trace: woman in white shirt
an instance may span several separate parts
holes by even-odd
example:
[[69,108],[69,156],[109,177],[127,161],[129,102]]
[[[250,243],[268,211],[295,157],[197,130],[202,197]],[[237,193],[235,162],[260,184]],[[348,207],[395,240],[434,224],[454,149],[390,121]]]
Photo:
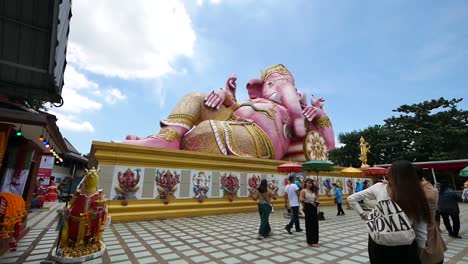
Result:
[[318,188],[316,183],[311,179],[307,178],[304,183],[305,188],[300,192],[300,201],[303,205],[305,216],[306,236],[307,244],[313,247],[319,247],[318,240],[319,242],[319,227],[317,211],[318,201]]
[[427,234],[426,223],[429,221],[430,213],[429,207],[423,190],[420,185],[416,170],[410,162],[405,160],[392,162],[388,175],[388,183],[377,183],[362,191],[354,194],[348,197],[348,201],[354,209],[361,217],[363,220],[367,220],[367,215],[360,206],[359,201],[369,197],[375,197],[377,202],[391,198],[404,212],[410,220],[416,236],[412,244],[408,245],[390,246],[377,244],[369,235],[368,246],[369,257],[371,263],[420,263],[419,253],[425,246]]

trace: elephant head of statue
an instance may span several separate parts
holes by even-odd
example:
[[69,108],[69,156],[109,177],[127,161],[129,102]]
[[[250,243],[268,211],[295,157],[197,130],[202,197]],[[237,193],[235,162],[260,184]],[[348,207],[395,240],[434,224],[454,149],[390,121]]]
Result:
[[262,71],[261,79],[252,79],[247,84],[247,89],[250,99],[263,98],[271,100],[285,107],[288,111],[292,126],[296,137],[304,137],[306,133],[306,129],[304,125],[304,116],[302,111],[303,107],[301,105],[301,97],[299,95],[295,86],[295,82],[293,77],[287,68],[283,64],[279,64]]

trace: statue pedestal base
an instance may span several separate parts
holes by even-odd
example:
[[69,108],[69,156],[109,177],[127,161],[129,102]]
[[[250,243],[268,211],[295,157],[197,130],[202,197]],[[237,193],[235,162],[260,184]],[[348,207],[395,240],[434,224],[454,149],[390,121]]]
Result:
[[[128,205],[122,205],[122,200],[113,199],[108,202],[109,215],[112,215],[113,222],[142,221],[149,220],[237,213],[254,212],[258,210],[258,204],[249,195],[249,179],[253,177],[259,177],[260,179],[275,180],[279,191],[278,199],[271,202],[278,212],[284,209],[284,200],[283,196],[285,187],[284,182],[289,174],[277,172],[277,167],[286,161],[218,155],[207,153],[179,150],[172,150],[93,141],[89,162],[89,166],[99,167],[101,171],[100,186],[107,197],[114,197],[118,196],[114,188],[119,187],[118,175],[130,169],[134,171],[139,170],[140,177],[133,179],[139,188],[133,195],[134,199],[127,197]],[[303,176],[317,178],[321,184],[326,180],[331,183],[339,180],[343,185],[348,179],[354,183],[356,178],[362,181],[366,179],[371,180],[371,177],[362,177],[344,176],[340,174],[341,167],[335,167],[335,171],[327,172],[320,172],[318,176],[315,172],[305,172]],[[168,170],[173,175],[180,175],[172,194],[165,199],[160,197],[160,188],[155,177]],[[230,199],[221,187],[223,176],[232,174],[238,179],[239,189]],[[206,187],[205,196],[202,200],[198,199],[194,181],[201,174],[206,175]],[[322,206],[327,205],[334,205],[334,196],[326,196],[323,188],[321,188],[319,200]],[[349,194],[344,191],[344,199]]]
[[[97,252],[91,254],[85,255],[78,257],[65,257],[62,255],[60,255],[64,253],[58,254],[61,256],[57,256],[57,253],[56,248],[53,248],[51,255],[53,260],[59,263],[80,263],[93,259],[101,257],[104,253],[106,249],[106,248],[105,244],[101,241],[100,242],[101,246],[101,250]],[[60,248],[59,251],[61,250]]]

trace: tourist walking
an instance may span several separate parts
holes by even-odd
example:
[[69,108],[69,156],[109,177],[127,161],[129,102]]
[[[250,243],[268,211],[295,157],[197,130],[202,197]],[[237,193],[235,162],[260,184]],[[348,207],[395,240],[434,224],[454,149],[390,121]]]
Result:
[[258,209],[260,216],[260,225],[258,235],[259,240],[267,237],[271,235],[271,228],[269,222],[269,216],[272,209],[272,205],[270,204],[271,200],[274,196],[273,192],[268,189],[268,184],[266,179],[262,179],[256,193],[256,197],[255,197],[258,202]]
[[[367,226],[369,230],[368,249],[370,263],[421,263],[419,254],[425,247],[427,232],[427,225],[430,215],[428,204],[414,167],[409,161],[402,160],[392,163],[388,175],[388,183],[377,183],[362,191],[354,194],[348,197],[349,202],[362,219],[367,221]],[[360,206],[359,201],[372,196],[376,198],[377,204],[373,212],[367,215]],[[397,225],[386,226],[387,221]],[[386,233],[379,233],[383,227]],[[397,216],[397,222],[393,217]],[[382,220],[374,222],[372,220]]]
[[287,185],[285,189],[285,193],[284,198],[288,201],[291,211],[291,218],[289,223],[285,226],[285,230],[290,234],[292,234],[291,229],[294,224],[296,232],[300,232],[303,230],[300,228],[299,215],[299,189],[297,185],[295,183],[295,177],[291,174],[288,179],[289,180],[289,184]]
[[316,183],[314,183],[312,179],[309,178],[304,181],[304,189],[300,193],[300,200],[303,206],[305,215],[305,222],[306,238],[307,244],[313,247],[319,247],[318,240],[319,242],[319,225],[317,212],[318,202],[318,187]]
[[344,215],[346,215],[345,214],[342,208],[343,198],[341,190],[341,187],[339,186],[335,183],[333,183],[333,187],[335,188],[335,201],[337,205],[337,216]]
[[428,204],[430,212],[430,216],[427,225],[427,238],[425,247],[421,254],[421,262],[424,264],[428,264],[443,263],[444,257],[444,253],[447,249],[446,245],[444,241],[441,236],[438,226],[436,224],[436,213],[438,205],[438,190],[429,182],[424,179],[422,169],[415,166],[421,186],[425,194]]
[[[458,203],[461,199],[452,191],[447,189],[447,186],[441,182],[439,192],[439,212],[442,217],[445,226],[450,236],[456,238],[463,238],[459,235],[460,225],[459,212],[459,207]],[[451,218],[453,225],[453,227],[450,222]]]
[[464,188],[462,194],[462,199],[464,203],[468,203],[468,182],[467,180],[464,184]]

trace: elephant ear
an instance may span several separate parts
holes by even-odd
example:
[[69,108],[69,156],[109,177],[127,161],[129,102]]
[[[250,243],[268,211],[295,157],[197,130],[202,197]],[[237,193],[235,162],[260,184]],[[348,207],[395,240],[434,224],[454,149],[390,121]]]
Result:
[[263,89],[264,81],[260,79],[253,79],[249,81],[246,86],[250,99],[254,99],[263,97]]

